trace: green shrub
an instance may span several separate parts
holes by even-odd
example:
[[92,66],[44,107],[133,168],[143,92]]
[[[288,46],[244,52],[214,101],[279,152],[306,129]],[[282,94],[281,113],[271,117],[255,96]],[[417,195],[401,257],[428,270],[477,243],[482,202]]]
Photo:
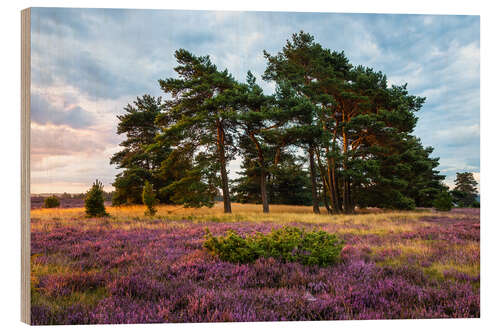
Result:
[[433,205],[437,211],[450,211],[453,206],[453,199],[451,195],[446,191],[444,191],[438,194],[433,202]]
[[398,191],[396,191],[394,196],[392,198],[391,208],[401,210],[414,210],[416,206],[415,202],[412,198],[405,196]]
[[96,180],[90,189],[86,194],[85,201],[85,209],[87,217],[100,217],[109,216],[105,209],[104,204],[104,200],[103,193],[104,195],[103,186],[100,181]]
[[147,206],[147,210],[144,215],[147,215],[154,216],[157,211],[154,207],[156,204],[156,198],[155,194],[153,190],[153,186],[147,181],[146,181],[143,189],[142,196],[143,203]]
[[480,202],[478,201],[474,201],[472,205],[473,208],[480,208]]
[[269,234],[265,234],[259,233],[253,236],[242,237],[230,230],[225,236],[215,237],[207,230],[206,240],[204,246],[211,253],[218,256],[222,260],[237,263],[250,263],[261,257],[272,257],[283,262],[298,262],[305,265],[314,265],[325,266],[337,263],[340,257],[340,253],[343,247],[343,241],[339,240],[336,235],[327,233],[323,231],[315,231],[307,232],[302,229],[287,227],[275,230]]
[[54,195],[47,197],[44,201],[44,208],[50,208],[59,207],[60,205],[60,200]]

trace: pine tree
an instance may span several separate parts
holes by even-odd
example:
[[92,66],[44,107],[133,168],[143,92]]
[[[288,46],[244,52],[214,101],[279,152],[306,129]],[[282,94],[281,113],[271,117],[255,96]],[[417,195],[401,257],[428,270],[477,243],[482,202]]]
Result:
[[[303,170],[304,160],[298,158],[295,153],[283,147],[281,150],[279,161],[275,166],[273,162],[275,157],[276,148],[267,144],[262,144],[262,150],[264,159],[267,163],[269,171],[266,177],[266,181],[268,194],[267,198],[270,204],[311,205],[312,202],[310,188],[311,186],[307,172]],[[240,167],[242,171],[237,173],[241,176],[232,182],[232,192],[234,196],[234,201],[242,203],[255,203],[262,204],[261,185],[261,176],[258,159],[258,154],[254,144],[247,138],[241,137],[239,146],[244,155],[243,161]]]
[[235,92],[234,105],[237,110],[235,114],[235,122],[241,130],[239,136],[239,147],[241,152],[247,157],[254,156],[256,162],[253,167],[259,176],[260,200],[263,206],[263,212],[268,214],[269,210],[268,185],[267,182],[271,176],[271,171],[279,162],[280,154],[283,147],[287,142],[286,137],[286,132],[283,128],[289,119],[290,113],[276,105],[273,97],[264,95],[263,90],[257,85],[255,76],[248,72],[246,84],[239,85],[239,89]]
[[[276,90],[272,96],[266,96],[249,71],[245,83],[238,83],[227,70],[219,71],[208,56],[199,57],[181,48],[174,53],[179,66],[174,68],[179,77],[159,80],[160,87],[169,96],[166,101],[145,95],[126,107],[126,113],[119,118],[118,134],[126,134],[127,138],[121,145],[124,149],[113,156],[111,163],[124,170],[115,178],[114,203],[140,203],[147,197],[157,197],[159,202],[183,204],[191,207],[212,206],[221,189],[226,214],[232,211],[227,166],[239,149],[243,157],[241,177],[234,182],[234,198],[239,201],[262,203],[264,212],[269,212],[269,203],[312,203],[314,213],[318,213],[321,199],[329,213],[353,213],[356,206],[371,206],[411,210],[416,206],[429,207],[444,189],[441,175],[436,171],[439,161],[431,156],[432,147],[423,147],[419,139],[412,135],[417,121],[416,114],[426,98],[410,95],[406,85],[388,87],[386,75],[367,67],[352,65],[343,52],[337,52],[324,48],[310,35],[301,31],[293,36],[275,56],[263,51],[268,64],[263,79],[275,83]],[[464,205],[471,205],[471,198],[477,194],[476,185],[464,178],[454,191],[454,197]]]
[[154,216],[155,215],[157,211],[155,208],[156,202],[157,204],[156,196],[154,192],[152,184],[147,181],[146,180],[144,187],[143,186],[142,198],[143,204],[147,206],[147,210],[144,215]]
[[[110,163],[115,165],[120,169],[124,169],[116,177],[114,182],[115,192],[112,199],[113,205],[130,204],[141,204],[142,200],[141,196],[143,184],[147,181],[153,183],[156,188],[161,188],[167,185],[166,180],[159,177],[159,170],[161,163],[166,157],[171,150],[168,145],[154,145],[156,136],[159,132],[159,126],[154,122],[163,109],[162,98],[155,98],[149,95],[145,95],[141,97],[137,97],[135,101],[124,108],[125,113],[117,116],[119,123],[117,129],[117,135],[126,134],[126,139],[119,144],[123,149],[112,156]],[[158,200],[163,203],[169,203],[169,198],[161,195]]]
[[411,209],[415,207],[432,207],[434,199],[441,192],[446,190],[442,182],[444,178],[435,168],[439,165],[438,158],[431,158],[432,147],[424,148],[418,138],[410,135],[400,135],[392,137],[388,146],[373,146],[368,150],[373,157],[370,162],[363,165],[367,182],[362,180],[356,186],[356,200],[363,206],[370,206],[395,209]]
[[85,209],[87,217],[102,217],[109,216],[105,209],[104,204],[104,200],[103,195],[104,193],[103,188],[103,184],[97,179],[92,186],[86,194],[85,201]]
[[264,50],[264,55],[268,62],[266,70],[263,76],[265,80],[276,82],[278,87],[278,98],[281,106],[293,111],[295,132],[295,144],[307,152],[309,160],[309,170],[311,185],[311,195],[313,203],[313,213],[319,213],[319,201],[317,195],[317,189],[316,164],[314,160],[316,148],[319,144],[321,128],[319,126],[317,105],[321,103],[324,96],[318,88],[318,80],[320,69],[324,64],[322,60],[323,48],[318,44],[313,42],[314,38],[310,35],[301,31],[300,33],[292,35],[292,39],[287,41],[282,50],[275,57]]
[[[159,121],[162,125],[162,138],[169,140],[173,137],[177,138],[177,144],[181,146],[193,146],[197,148],[196,156],[191,161],[196,162],[203,162],[192,166],[198,170],[195,177],[212,178],[197,188],[197,191],[206,188],[210,191],[214,182],[222,189],[225,213],[231,213],[231,207],[227,166],[228,161],[232,159],[236,151],[234,147],[234,131],[236,127],[231,116],[233,109],[228,95],[234,88],[236,82],[227,70],[221,71],[211,62],[208,56],[198,57],[183,49],[179,49],[174,53],[179,64],[175,69],[180,78],[170,78],[159,81],[161,87],[164,92],[171,95],[172,99],[166,102],[166,112],[160,117]],[[215,180],[213,170],[214,166],[218,169],[219,177]],[[177,199],[182,201],[182,197]]]
[[453,197],[456,204],[460,207],[472,207],[476,201],[476,198],[478,194],[477,187],[478,183],[475,180],[471,172],[464,172],[462,173],[456,173],[455,186],[452,192]]
[[169,155],[167,159],[163,162],[160,170],[163,178],[174,180],[160,190],[160,193],[169,197],[173,203],[183,205],[186,207],[200,207],[204,206],[211,207],[214,205],[217,194],[217,179],[216,175],[217,163],[213,163],[213,160],[202,153],[196,154],[196,146],[188,143],[183,146],[179,145]]
[[447,192],[449,191],[443,191],[437,195],[433,202],[433,204],[436,209],[436,210],[443,211],[450,211],[453,206],[453,201],[452,196]]
[[[322,132],[309,139],[304,132],[297,131],[298,142],[303,145],[311,160],[313,152],[318,163],[310,163],[310,171],[314,198],[315,166],[318,166],[323,189],[329,202],[327,209],[333,212],[353,213],[356,204],[360,204],[366,189],[378,184],[385,188],[384,195],[392,198],[399,209],[412,209],[415,205],[415,198],[408,197],[408,185],[393,177],[385,177],[379,172],[384,159],[402,160],[401,167],[410,168],[397,154],[403,154],[406,150],[395,149],[394,145],[403,141],[414,129],[417,119],[414,114],[422,107],[425,98],[409,95],[406,85],[388,87],[386,76],[382,73],[363,66],[352,66],[344,54],[329,50],[314,42],[311,35],[301,32],[295,35],[275,57],[265,53],[268,63],[264,78],[275,81],[278,86],[290,87],[292,92],[285,100],[299,100],[293,108],[301,108],[304,114],[296,122],[299,128],[306,130],[318,129]],[[306,101],[314,107],[306,107]]]
[[46,208],[50,208],[59,207],[60,205],[60,201],[58,197],[54,195],[51,195],[44,200],[44,204],[43,207]]

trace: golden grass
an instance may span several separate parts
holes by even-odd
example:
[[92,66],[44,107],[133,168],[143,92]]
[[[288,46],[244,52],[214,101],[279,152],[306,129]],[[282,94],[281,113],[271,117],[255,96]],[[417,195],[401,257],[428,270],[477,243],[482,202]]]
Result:
[[[311,206],[271,205],[269,214],[263,213],[261,205],[232,203],[233,214],[224,214],[222,204],[218,203],[213,208],[185,208],[181,206],[163,205],[157,206],[157,214],[153,217],[145,216],[145,206],[140,205],[106,208],[111,217],[107,218],[89,219],[85,217],[85,211],[83,207],[75,208],[48,208],[35,209],[31,211],[32,222],[40,221],[32,224],[32,230],[50,230],[53,226],[64,225],[81,224],[81,220],[85,219],[85,228],[105,225],[111,228],[131,229],[136,228],[164,228],[165,224],[157,222],[182,221],[175,226],[182,226],[183,222],[243,222],[284,224],[293,223],[324,224],[334,228],[339,234],[352,233],[361,235],[370,234],[384,235],[390,233],[397,233],[413,231],[416,225],[421,226],[429,224],[420,220],[425,217],[435,216],[437,214],[429,210],[404,211],[363,210],[353,215],[338,214],[329,216],[323,208],[320,214],[313,214]],[[460,218],[462,216],[449,214],[448,217]]]
[[386,250],[395,250],[400,251],[402,257],[406,257],[410,255],[415,255],[421,257],[425,257],[431,254],[435,247],[435,241],[424,240],[416,239],[408,240],[404,242],[401,241],[393,243],[388,243],[378,246],[373,246],[371,249],[375,252]]
[[[186,208],[180,205],[157,205],[157,216],[188,216],[192,215],[201,216],[207,216],[224,215],[222,203],[218,203],[212,207],[190,208]],[[31,210],[31,216],[37,218],[43,217],[49,215],[52,217],[78,217],[85,213],[83,207],[75,208],[43,208]],[[146,209],[144,205],[129,205],[131,206],[109,207],[105,209],[112,215],[118,217],[138,217],[143,218]],[[291,214],[312,214],[312,208],[305,206],[281,205],[270,205],[271,214],[280,214],[284,213]],[[262,206],[255,204],[244,204],[232,203],[232,207],[233,215],[237,214],[262,213]],[[322,207],[322,215],[327,213]]]
[[[432,216],[436,214],[427,210],[421,211],[405,212],[393,211],[385,212],[381,210],[362,210],[359,214],[351,215],[328,215],[323,208],[320,215],[312,213],[312,208],[307,206],[275,205],[270,205],[270,213],[263,214],[261,205],[232,203],[232,214],[224,214],[220,203],[211,208],[204,207],[200,208],[185,208],[181,206],[163,205],[157,206],[157,213],[154,219],[233,222],[242,221],[260,222],[264,221],[275,222],[296,222],[329,223],[333,221],[337,223],[349,222],[358,224],[369,223],[383,219],[402,222],[406,220],[413,220],[427,216]],[[44,219],[59,220],[71,218],[85,218],[85,212],[83,207],[76,208],[43,208],[31,210],[31,217],[35,219]],[[119,220],[126,219],[137,219],[146,220],[151,218],[144,215],[145,206],[141,205],[118,207],[105,207],[112,217]]]
[[[385,250],[399,250],[399,255],[388,258],[379,263],[380,265],[403,266],[408,266],[408,258],[413,257],[417,259],[416,263],[423,261],[432,256],[435,251],[445,251],[446,255],[432,262],[429,266],[424,268],[424,272],[428,275],[440,278],[444,278],[445,271],[455,271],[465,273],[471,276],[478,276],[480,273],[480,264],[478,257],[480,249],[478,242],[472,241],[468,241],[463,244],[457,245],[451,245],[444,241],[423,240],[419,239],[413,239],[411,240],[399,241],[394,243],[386,242],[379,246],[372,246],[371,250],[375,253]],[[435,250],[438,246],[439,250]]]

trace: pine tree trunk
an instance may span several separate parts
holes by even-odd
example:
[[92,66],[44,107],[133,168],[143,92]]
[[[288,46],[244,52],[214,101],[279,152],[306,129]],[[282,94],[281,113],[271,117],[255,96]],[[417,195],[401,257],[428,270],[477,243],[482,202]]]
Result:
[[313,206],[313,213],[316,214],[320,214],[320,212],[317,195],[317,183],[315,166],[314,157],[314,151],[312,147],[309,150],[310,173],[311,181],[312,200]]
[[[331,208],[327,209],[329,214],[335,214],[339,213],[339,204],[338,200],[337,187],[335,175],[335,164],[331,157],[327,157],[327,166],[326,174],[323,178],[324,192],[329,194]],[[319,151],[317,149],[316,154],[317,160],[320,167],[320,171],[323,170]],[[329,150],[327,146],[327,155],[329,154]]]
[[343,182],[343,193],[342,191],[343,198],[342,196],[343,207],[344,213],[348,213],[348,208],[347,191],[347,181],[344,175]]
[[344,209],[344,213],[349,214],[353,214],[354,212],[354,204],[352,198],[351,187],[351,183],[349,177],[344,177],[343,195]]
[[[349,214],[353,212],[352,210],[350,196],[350,180],[347,174],[348,164],[348,153],[349,149],[347,136],[346,134],[345,127],[342,128],[343,146],[343,168],[344,172],[343,183],[343,197],[344,213]],[[343,123],[347,120],[344,112],[343,117]]]
[[225,144],[224,131],[220,122],[221,121],[217,121],[217,135],[218,133],[217,142],[219,155],[219,159],[221,176],[223,197],[224,207],[224,213],[232,213],[231,207],[230,194],[229,189],[227,172],[226,167],[225,148]]
[[258,154],[260,169],[260,180],[261,196],[263,208],[263,212],[265,213],[269,213],[269,206],[267,194],[267,189],[266,182],[267,184],[266,176],[267,178],[267,173],[265,169],[265,164],[263,152],[261,147],[253,132],[250,132],[249,135],[250,138],[254,143],[256,147]]
[[328,158],[328,177],[330,192],[330,196],[331,204],[334,214],[336,214],[340,213],[341,209],[340,202],[339,204],[338,185],[338,180],[335,173],[335,162],[332,158]]
[[323,166],[319,157],[320,156],[319,151],[318,149],[315,149],[315,153],[317,157],[318,161],[318,165],[322,183],[322,198],[326,209],[328,214],[332,214],[332,213],[328,200],[328,196],[327,191],[329,191],[329,186],[327,182],[327,177],[326,172]]
[[328,202],[328,198],[326,197],[328,197],[327,193],[325,189],[327,187],[324,187],[323,194],[323,198],[324,204],[328,214],[332,214],[333,213]]
[[[332,202],[333,210],[335,214],[339,214],[341,212],[342,208],[339,201],[340,196],[338,190],[338,177],[336,177],[335,172],[335,166],[333,166],[331,170],[330,169],[331,177],[331,185],[332,191],[331,189]],[[333,165],[335,165],[334,161]]]
[[232,212],[231,205],[229,188],[228,181],[227,172],[226,170],[225,157],[224,160],[221,164],[222,187],[223,195],[224,209],[224,213],[230,213]]
[[266,179],[266,174],[265,170],[261,165],[260,179],[261,195],[263,208],[263,212],[265,213],[269,213],[269,205],[267,196]]
[[335,186],[335,190],[336,202],[338,206],[338,213],[342,212],[343,209],[342,204],[340,201],[341,196],[340,189],[340,184],[339,179],[340,178],[336,177],[334,182]]

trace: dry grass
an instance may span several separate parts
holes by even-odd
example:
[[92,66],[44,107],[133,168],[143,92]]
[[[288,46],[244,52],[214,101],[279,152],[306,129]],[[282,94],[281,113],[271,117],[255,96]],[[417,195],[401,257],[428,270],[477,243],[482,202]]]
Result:
[[[232,203],[233,214],[224,214],[222,204],[218,204],[211,208],[185,208],[181,206],[161,205],[157,207],[158,211],[155,217],[144,216],[145,206],[140,205],[119,207],[106,207],[112,217],[108,218],[90,219],[86,218],[84,208],[67,208],[35,209],[31,211],[32,225],[32,230],[42,229],[49,230],[55,225],[72,225],[77,224],[81,227],[81,221],[85,219],[85,228],[90,228],[97,225],[107,224],[110,228],[130,229],[139,227],[144,228],[163,228],[164,224],[159,222],[178,221],[177,226],[187,225],[194,222],[243,222],[284,224],[293,223],[324,224],[340,234],[352,233],[361,235],[372,234],[384,235],[388,233],[398,233],[411,231],[416,227],[428,224],[419,220],[426,217],[435,216],[436,212],[428,210],[404,211],[361,210],[354,215],[328,215],[324,209],[319,215],[312,213],[312,208],[307,206],[271,205],[269,214],[263,214],[261,205]],[[458,214],[447,214],[446,217],[461,218]]]
[[[389,219],[395,221],[412,220],[436,214],[427,210],[408,212],[373,210],[360,210],[358,214],[352,215],[328,215],[323,207],[319,215],[312,213],[312,208],[307,206],[275,205],[270,205],[270,213],[263,214],[261,205],[232,203],[232,214],[224,214],[220,203],[211,208],[185,208],[181,206],[163,205],[156,206],[158,211],[154,219],[205,221],[233,222],[237,221],[270,222],[295,222],[328,223],[332,222],[341,223],[346,222],[360,224]],[[47,219],[58,220],[85,217],[84,207],[76,208],[43,208],[31,210],[31,217],[35,219]],[[149,219],[144,214],[146,206],[140,205],[113,207],[106,208],[113,218],[118,220],[129,219]]]

